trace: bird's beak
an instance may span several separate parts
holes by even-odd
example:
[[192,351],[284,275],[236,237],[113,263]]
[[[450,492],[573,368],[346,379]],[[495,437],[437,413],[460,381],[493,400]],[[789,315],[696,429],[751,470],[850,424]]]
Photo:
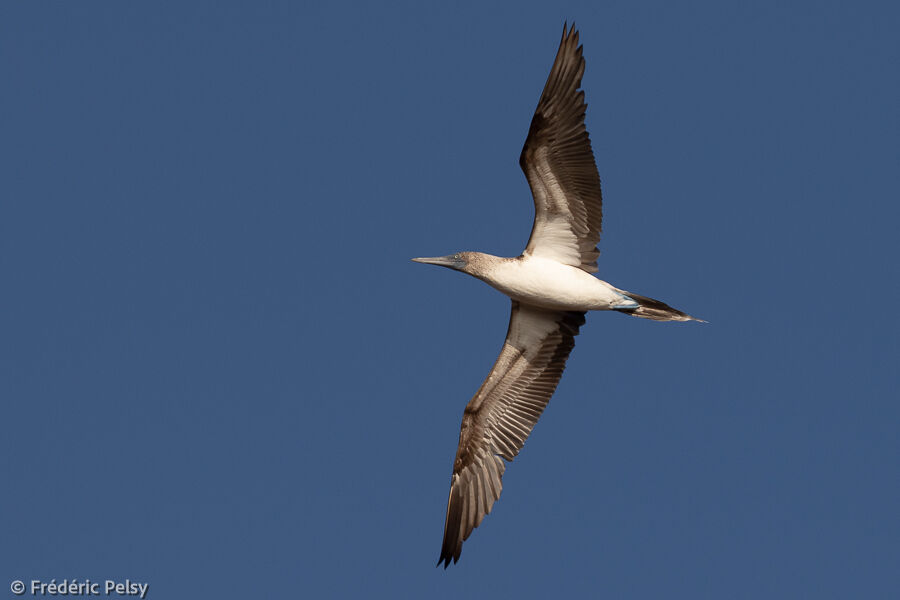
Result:
[[464,267],[466,263],[464,259],[455,257],[455,255],[446,255],[448,256],[434,257],[428,257],[416,258],[410,259],[414,262],[442,266],[454,269],[460,269]]

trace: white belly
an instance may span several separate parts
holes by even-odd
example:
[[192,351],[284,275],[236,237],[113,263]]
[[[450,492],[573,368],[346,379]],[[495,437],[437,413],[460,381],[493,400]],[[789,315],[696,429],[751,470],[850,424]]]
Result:
[[506,261],[493,267],[488,276],[481,277],[484,281],[513,299],[535,306],[558,310],[607,310],[619,305],[631,303],[612,286],[580,269],[543,258],[529,256],[523,259]]

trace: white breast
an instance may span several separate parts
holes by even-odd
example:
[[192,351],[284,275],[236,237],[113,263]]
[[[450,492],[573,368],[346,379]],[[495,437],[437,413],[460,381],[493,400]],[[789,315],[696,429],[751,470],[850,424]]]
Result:
[[518,260],[509,260],[493,265],[490,271],[481,278],[490,285],[514,299],[532,305],[550,309],[565,310],[606,310],[622,302],[623,296],[611,286],[580,269],[545,258],[534,256],[527,256]]

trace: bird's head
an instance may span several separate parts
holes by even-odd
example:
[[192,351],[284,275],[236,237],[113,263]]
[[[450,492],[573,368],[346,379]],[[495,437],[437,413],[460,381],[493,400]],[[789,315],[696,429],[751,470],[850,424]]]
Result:
[[412,261],[420,263],[437,265],[446,267],[460,271],[467,272],[467,268],[471,262],[475,253],[469,252],[458,252],[451,255],[436,257],[413,258]]

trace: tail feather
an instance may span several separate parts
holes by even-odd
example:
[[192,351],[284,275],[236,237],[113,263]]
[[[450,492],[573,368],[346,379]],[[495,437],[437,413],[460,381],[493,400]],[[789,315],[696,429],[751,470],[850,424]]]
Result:
[[623,292],[630,298],[639,304],[636,308],[619,308],[615,310],[637,317],[660,321],[691,321],[706,322],[701,319],[695,318],[664,303],[658,300],[642,296],[629,292]]

